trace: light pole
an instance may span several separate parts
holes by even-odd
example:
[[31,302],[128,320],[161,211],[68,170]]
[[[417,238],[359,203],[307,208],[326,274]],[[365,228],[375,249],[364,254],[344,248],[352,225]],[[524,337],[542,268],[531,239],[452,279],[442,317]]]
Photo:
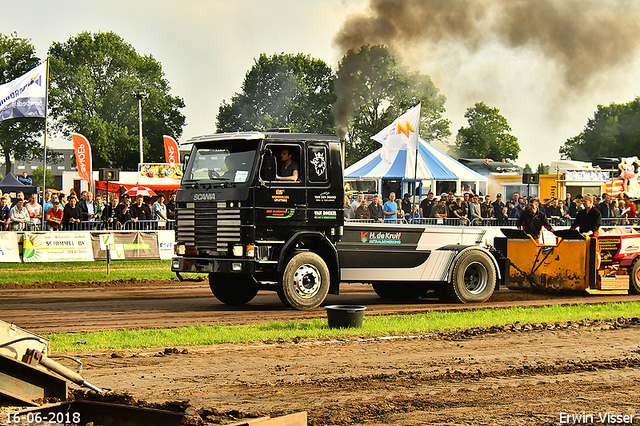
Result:
[[142,100],[148,97],[148,94],[142,90],[139,90],[133,94],[138,101],[139,123],[139,144],[140,160],[140,164],[143,164],[143,147],[142,124],[142,108],[141,104]]

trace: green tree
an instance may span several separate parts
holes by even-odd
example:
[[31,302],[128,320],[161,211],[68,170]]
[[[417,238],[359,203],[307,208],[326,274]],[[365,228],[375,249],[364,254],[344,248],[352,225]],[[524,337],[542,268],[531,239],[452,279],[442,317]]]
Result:
[[449,127],[450,121],[442,117],[446,99],[435,86],[428,75],[412,72],[404,65],[402,56],[388,47],[379,45],[363,46],[358,50],[349,50],[340,61],[336,75],[336,89],[339,99],[334,108],[339,136],[346,138],[346,166],[380,148],[380,144],[370,138],[392,122],[396,118],[410,108],[421,102],[420,137],[429,142],[437,140],[443,142],[451,135]]
[[240,92],[234,95],[228,104],[225,100],[220,107],[216,124],[217,132],[227,132],[257,130],[280,127],[288,127],[295,132],[334,133],[335,129],[331,108],[336,99],[333,87],[334,79],[330,68],[324,61],[301,54],[275,54],[269,57],[263,52],[246,75]]
[[526,163],[523,169],[523,173],[525,173],[529,174],[533,173],[531,166],[527,163]]
[[541,174],[549,174],[550,168],[550,166],[549,165],[545,165],[542,163],[540,163],[537,167],[536,173]]
[[142,102],[144,160],[149,161],[163,161],[163,133],[179,138],[185,123],[185,116],[178,110],[185,105],[181,98],[169,94],[170,86],[162,70],[161,64],[151,56],[137,54],[134,48],[113,32],[83,32],[63,43],[54,42],[49,51],[51,67],[50,76],[50,113],[56,120],[56,129],[67,136],[72,132],[83,134],[91,143],[94,168],[105,167],[115,167],[127,170],[135,170],[139,161],[138,114],[138,101],[133,94],[143,92],[149,96]]
[[512,130],[508,124],[506,118],[499,113],[499,109],[487,106],[484,102],[479,102],[465,112],[465,117],[468,121],[469,127],[460,127],[455,143],[461,156],[476,158],[489,158],[500,161],[502,159],[514,160],[518,158],[520,148],[516,137],[510,134]]
[[[42,156],[42,149],[40,139],[44,131],[44,118],[13,118],[0,121],[0,153],[4,157],[5,173],[12,172],[13,160],[28,161]],[[8,35],[0,34],[0,84],[5,84],[19,77],[39,65],[41,61],[35,54],[35,49],[29,40],[16,37],[16,32]]]
[[568,139],[559,151],[562,158],[583,161],[590,161],[597,157],[624,157],[637,155],[640,150],[640,97],[636,97],[633,101],[623,104],[612,103],[608,106],[598,105],[593,118],[588,120],[583,132]]
[[[43,170],[42,166],[38,166],[31,174],[32,182],[33,186],[43,188],[42,182],[43,178]],[[53,188],[56,186],[55,182],[55,178],[53,174],[50,170],[47,170],[45,175],[46,183],[46,188]]]

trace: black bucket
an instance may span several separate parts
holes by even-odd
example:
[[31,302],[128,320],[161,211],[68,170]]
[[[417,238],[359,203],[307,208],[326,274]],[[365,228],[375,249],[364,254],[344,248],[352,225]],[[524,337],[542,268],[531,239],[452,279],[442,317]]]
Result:
[[367,308],[365,306],[353,305],[331,305],[325,307],[327,314],[329,328],[358,328],[362,327],[364,312]]

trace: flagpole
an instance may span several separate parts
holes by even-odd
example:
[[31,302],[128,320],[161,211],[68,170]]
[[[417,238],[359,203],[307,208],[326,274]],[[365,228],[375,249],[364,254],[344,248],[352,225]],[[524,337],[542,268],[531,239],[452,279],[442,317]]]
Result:
[[45,96],[45,107],[44,105],[45,117],[44,135],[43,142],[43,168],[42,203],[42,215],[41,222],[43,231],[46,230],[46,219],[44,211],[45,211],[45,203],[46,181],[46,166],[47,144],[48,122],[48,97],[49,89],[49,58],[48,55],[46,61]]
[[[417,142],[415,156],[415,162],[414,179],[413,200],[414,198],[413,204],[416,204],[417,188],[416,189],[417,181],[418,158],[419,153],[420,137],[419,138],[420,122],[420,116],[418,116],[418,128],[416,129],[417,137]],[[410,213],[413,213],[413,205],[412,208],[412,212]],[[421,105],[421,103],[418,104]]]

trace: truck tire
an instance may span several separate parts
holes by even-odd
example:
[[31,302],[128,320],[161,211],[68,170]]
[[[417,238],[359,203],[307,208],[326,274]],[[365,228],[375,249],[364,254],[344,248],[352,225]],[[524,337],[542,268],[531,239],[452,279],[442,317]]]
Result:
[[426,287],[423,283],[415,282],[374,282],[372,285],[374,290],[378,296],[384,299],[399,300],[409,301],[416,300],[426,293]]
[[289,260],[283,272],[282,279],[278,287],[277,292],[280,299],[286,306],[299,310],[309,310],[318,307],[325,299],[328,293],[330,282],[330,274],[327,266],[323,259],[318,255],[312,252],[296,252]]
[[447,287],[447,292],[451,301],[465,303],[477,303],[484,302],[490,298],[494,291],[496,283],[496,273],[494,265],[491,259],[483,252],[477,250],[473,250],[464,253],[456,259],[453,267],[451,277]]
[[630,277],[629,294],[640,294],[640,258],[637,258],[630,269]]
[[230,274],[209,274],[209,284],[212,292],[215,297],[224,304],[236,306],[245,304],[251,301],[258,293],[258,285],[251,277],[242,275]]

